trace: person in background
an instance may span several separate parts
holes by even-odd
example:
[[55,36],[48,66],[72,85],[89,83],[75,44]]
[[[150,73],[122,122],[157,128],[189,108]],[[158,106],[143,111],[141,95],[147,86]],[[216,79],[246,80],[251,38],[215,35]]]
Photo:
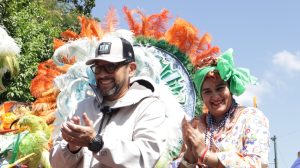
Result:
[[166,147],[166,128],[165,126],[166,114],[164,106],[155,94],[156,90],[155,84],[151,81],[147,79],[133,77],[137,67],[132,44],[126,40],[122,38],[110,36],[105,36],[101,41],[96,51],[95,58],[89,60],[85,63],[91,66],[92,71],[94,72],[97,85],[95,89],[97,97],[89,98],[77,104],[77,108],[73,117],[61,125],[61,136],[54,141],[54,145],[50,152],[50,161],[53,168],[69,167],[72,168],[79,167],[83,168],[94,167],[110,167],[147,168],[154,167]]
[[298,158],[296,159],[291,167],[292,168],[300,168],[300,150],[298,153]]
[[252,107],[245,107],[238,104],[232,95],[238,96],[245,92],[246,84],[255,84],[255,79],[249,73],[247,69],[234,67],[232,54],[234,50],[230,49],[218,58],[212,57],[208,57],[201,62],[206,65],[196,71],[194,78],[195,86],[208,112],[204,113],[199,117],[195,118],[190,122],[184,120],[182,125],[184,141],[184,147],[181,159],[179,163],[179,168],[205,167],[211,167],[216,168],[227,167],[238,168],[236,167],[251,168],[268,167],[269,139],[269,124],[268,120],[265,116],[259,109]]

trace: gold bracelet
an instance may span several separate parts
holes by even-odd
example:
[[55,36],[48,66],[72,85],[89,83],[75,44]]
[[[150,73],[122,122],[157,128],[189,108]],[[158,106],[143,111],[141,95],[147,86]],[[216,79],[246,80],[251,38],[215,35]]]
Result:
[[187,168],[195,168],[195,164],[192,164],[188,162],[188,161],[183,158],[182,159],[180,163],[186,167]]

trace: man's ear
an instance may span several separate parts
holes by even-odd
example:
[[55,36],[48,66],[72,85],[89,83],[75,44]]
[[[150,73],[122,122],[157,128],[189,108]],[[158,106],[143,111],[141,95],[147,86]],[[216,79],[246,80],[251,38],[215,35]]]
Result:
[[134,76],[137,68],[137,66],[136,62],[130,62],[129,65],[129,76],[132,77]]

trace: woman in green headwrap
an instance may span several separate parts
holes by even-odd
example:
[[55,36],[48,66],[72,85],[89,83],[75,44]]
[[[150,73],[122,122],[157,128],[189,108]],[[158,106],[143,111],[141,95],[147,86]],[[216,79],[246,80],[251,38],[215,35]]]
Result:
[[246,84],[255,84],[255,78],[250,75],[248,69],[238,68],[234,67],[232,56],[233,49],[229,50],[216,59],[210,59],[210,64],[200,69],[195,73],[194,80],[197,91],[208,111],[207,113],[203,113],[200,117],[194,118],[191,122],[183,121],[184,152],[179,167],[196,167],[196,165],[203,167],[241,167],[246,168],[268,167],[269,138],[269,127],[268,120],[261,111],[253,107],[244,107],[239,105],[232,96],[234,95],[238,96],[245,92]]

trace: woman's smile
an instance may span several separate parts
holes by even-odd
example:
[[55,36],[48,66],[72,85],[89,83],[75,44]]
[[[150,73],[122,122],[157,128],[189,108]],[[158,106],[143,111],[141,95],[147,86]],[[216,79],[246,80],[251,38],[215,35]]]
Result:
[[212,108],[216,109],[220,107],[223,103],[223,101],[219,100],[217,101],[215,101],[211,102],[211,104]]

